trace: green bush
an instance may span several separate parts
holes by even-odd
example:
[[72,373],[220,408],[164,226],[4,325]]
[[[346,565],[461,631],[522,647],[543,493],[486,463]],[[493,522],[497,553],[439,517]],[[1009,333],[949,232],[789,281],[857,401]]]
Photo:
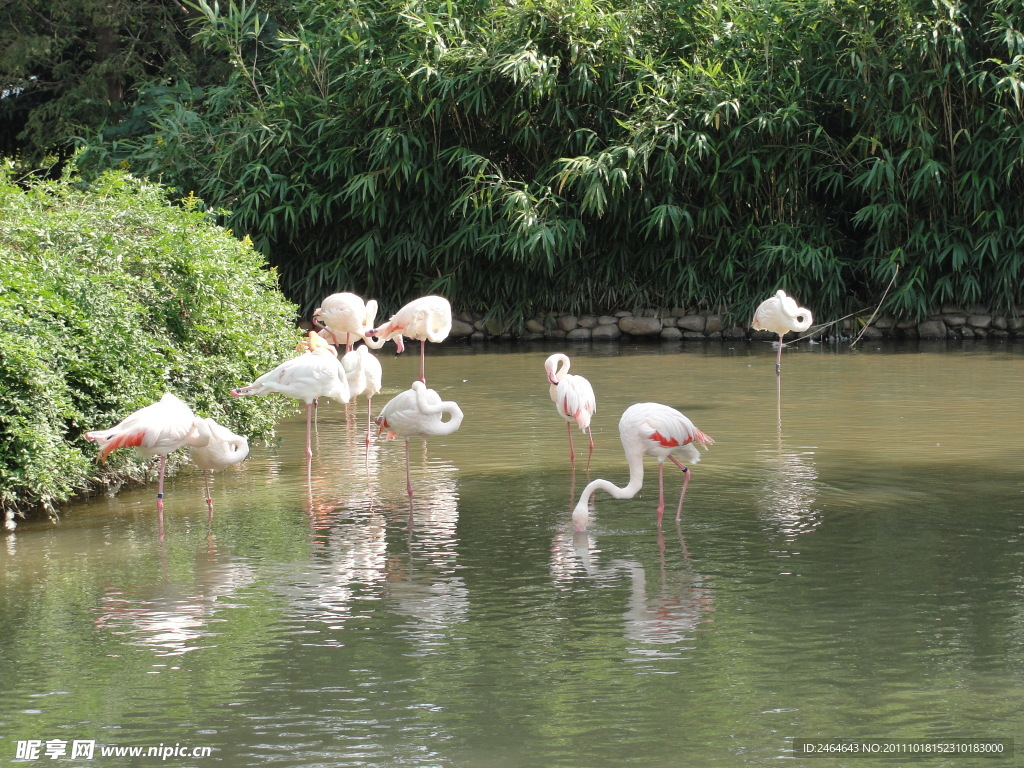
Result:
[[289,404],[281,398],[233,400],[228,390],[249,381],[290,354],[296,340],[295,307],[279,293],[276,276],[246,238],[240,240],[221,227],[194,196],[172,205],[165,189],[122,172],[107,172],[86,186],[71,168],[57,181],[31,181],[17,186],[8,168],[0,171],[0,508],[6,514],[41,508],[55,515],[57,504],[100,483],[117,483],[138,475],[140,464],[128,451],[115,452],[105,468],[95,464],[96,448],[81,437],[85,431],[110,427],[133,411],[173,391],[202,416],[209,416],[252,438],[266,437]]

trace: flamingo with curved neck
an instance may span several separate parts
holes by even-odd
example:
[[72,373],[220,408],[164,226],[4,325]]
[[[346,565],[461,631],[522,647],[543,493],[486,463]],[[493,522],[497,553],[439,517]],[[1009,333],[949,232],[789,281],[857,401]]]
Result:
[[575,468],[575,455],[571,427],[573,422],[589,436],[588,470],[594,448],[594,444],[590,424],[592,415],[596,412],[596,398],[591,384],[585,377],[568,373],[571,363],[567,354],[555,353],[547,358],[544,365],[549,383],[549,394],[559,414],[566,422],[569,442],[571,467]]
[[813,318],[810,310],[798,306],[795,300],[787,295],[783,290],[778,290],[776,294],[762,302],[755,312],[750,326],[756,330],[765,330],[778,334],[779,338],[776,368],[777,374],[781,372],[781,359],[783,344],[783,338],[787,332],[804,332],[813,324]]
[[[455,401],[442,401],[436,390],[428,389],[422,381],[413,382],[411,388],[399,394],[386,404],[375,421],[379,428],[379,432],[388,429],[386,439],[398,437],[405,439],[407,492],[411,500],[413,494],[410,473],[409,438],[413,436],[429,437],[449,435],[459,430],[465,415]],[[448,422],[442,419],[445,415],[449,416]]]
[[196,425],[200,432],[208,436],[207,444],[190,446],[189,451],[192,461],[203,471],[206,500],[209,509],[214,508],[210,488],[210,472],[222,470],[239,463],[248,456],[249,448],[247,437],[236,434],[211,418],[197,420]]
[[680,520],[682,506],[691,471],[676,459],[677,454],[692,464],[700,461],[700,453],[693,444],[697,443],[706,448],[715,441],[693,425],[687,417],[675,409],[658,403],[637,403],[626,409],[619,421],[619,430],[629,469],[629,483],[622,488],[604,479],[596,479],[585,487],[572,515],[574,526],[577,531],[585,530],[589,520],[589,501],[596,491],[601,490],[618,499],[632,498],[642,489],[644,474],[643,460],[647,456],[653,456],[659,461],[659,502],[657,510],[657,523],[660,528],[665,507],[663,470],[665,458],[669,459],[684,472],[684,481],[675,520]]

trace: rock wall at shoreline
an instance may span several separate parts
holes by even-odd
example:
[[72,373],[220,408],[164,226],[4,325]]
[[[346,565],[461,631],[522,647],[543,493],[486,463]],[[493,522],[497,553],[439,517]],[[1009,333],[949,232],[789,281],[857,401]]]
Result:
[[[451,339],[539,340],[608,341],[635,339],[698,341],[753,339],[758,340],[775,339],[775,334],[725,323],[721,314],[680,309],[663,312],[644,310],[636,313],[621,311],[606,315],[573,315],[566,313],[555,313],[527,320],[525,332],[513,335],[493,321],[486,321],[480,312],[459,312],[453,320]],[[1020,308],[1016,316],[995,314],[980,306],[963,307],[949,305],[920,321],[906,321],[883,315],[874,318],[865,331],[862,324],[869,318],[867,314],[835,324],[828,321],[818,324],[802,335],[824,340],[838,333],[842,337],[857,336],[863,331],[863,339],[956,339],[1024,337],[1024,308]]]

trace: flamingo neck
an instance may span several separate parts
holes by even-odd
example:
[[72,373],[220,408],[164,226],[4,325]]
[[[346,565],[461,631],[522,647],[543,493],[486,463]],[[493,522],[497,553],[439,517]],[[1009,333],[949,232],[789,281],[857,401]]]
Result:
[[554,356],[554,365],[548,369],[548,377],[549,381],[554,388],[565,376],[568,372],[571,364],[569,357],[563,354],[559,353]]
[[420,382],[415,382],[413,388],[416,393],[418,410],[425,415],[448,414],[450,419],[446,422],[440,422],[431,430],[431,435],[442,436],[451,434],[459,429],[464,418],[463,412],[455,401],[440,401],[432,404],[427,397],[427,388]]
[[459,429],[464,418],[464,415],[460,407],[453,401],[446,401],[441,403],[440,413],[448,413],[450,419],[446,422],[442,422],[436,430],[435,435],[442,436],[451,434]]
[[204,447],[208,445],[212,438],[212,431],[205,419],[196,419],[191,430],[185,440],[184,445],[194,447]]
[[633,498],[642,488],[644,473],[642,453],[627,450],[627,459],[629,467],[629,480],[626,486],[619,487],[604,479],[596,479],[589,483],[584,489],[572,515],[574,527],[577,531],[585,530],[589,521],[589,502],[594,493],[599,490],[605,491],[614,498],[621,499]]

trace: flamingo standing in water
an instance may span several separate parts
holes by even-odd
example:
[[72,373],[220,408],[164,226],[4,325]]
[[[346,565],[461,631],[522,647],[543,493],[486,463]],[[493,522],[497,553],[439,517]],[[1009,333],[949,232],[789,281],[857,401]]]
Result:
[[219,471],[241,462],[248,456],[249,450],[248,440],[245,436],[237,435],[211,418],[197,420],[198,428],[209,436],[206,445],[194,445],[189,447],[190,458],[203,471],[207,506],[212,510],[213,504],[210,488],[209,475],[211,471]]
[[549,392],[559,414],[566,422],[569,439],[571,467],[575,468],[575,457],[571,427],[573,422],[589,436],[588,470],[594,447],[590,423],[592,415],[596,412],[596,398],[590,382],[584,377],[568,373],[570,366],[570,358],[560,352],[548,357],[544,365],[550,385]]
[[[450,435],[460,428],[464,415],[458,404],[453,401],[442,401],[436,390],[428,389],[422,381],[413,381],[411,388],[399,394],[386,404],[375,421],[381,431],[388,429],[387,439],[398,437],[405,439],[407,491],[411,501],[413,494],[410,473],[409,437],[414,436],[428,437]],[[448,422],[443,421],[444,414],[449,414]]]
[[105,461],[110,452],[123,447],[133,447],[146,460],[159,455],[160,461],[157,500],[157,511],[162,513],[164,507],[163,498],[166,457],[173,451],[186,446],[203,446],[209,441],[210,436],[197,422],[197,418],[189,407],[173,394],[167,393],[157,402],[137,410],[110,429],[86,432],[84,438],[98,444],[100,461]]
[[365,345],[357,347],[343,356],[341,362],[347,376],[351,398],[361,395],[365,395],[368,401],[366,442],[368,459],[368,450],[371,438],[372,397],[381,391],[382,381],[382,366]]
[[658,403],[638,403],[627,408],[620,419],[619,431],[629,468],[629,483],[621,488],[606,480],[596,479],[585,487],[572,515],[574,526],[577,531],[585,531],[589,517],[588,502],[597,489],[605,491],[615,498],[625,499],[634,497],[642,488],[644,472],[643,463],[644,456],[653,456],[659,461],[659,504],[657,510],[657,522],[660,528],[665,506],[663,472],[664,462],[667,457],[684,472],[684,481],[675,520],[680,520],[682,506],[691,471],[674,457],[677,453],[691,463],[700,462],[700,453],[692,443],[698,443],[705,449],[715,441],[700,430],[684,415],[675,409]]
[[347,353],[351,352],[355,343],[364,339],[365,334],[373,328],[378,307],[377,301],[371,299],[364,303],[360,297],[352,293],[343,292],[327,296],[313,312],[313,322],[323,327],[322,334],[330,337],[331,342],[337,346],[344,346]]
[[421,354],[420,381],[425,383],[425,341],[439,343],[449,336],[452,325],[452,310],[448,300],[440,296],[426,296],[415,300],[405,305],[384,324],[365,333],[367,338],[378,338],[378,343],[392,338],[400,355],[404,350],[403,336],[421,341]]
[[337,357],[337,351],[311,331],[308,340],[311,349],[283,362],[275,368],[256,379],[252,384],[231,390],[233,397],[258,396],[276,393],[305,402],[307,417],[306,451],[307,461],[312,458],[311,441],[311,415],[313,403],[320,397],[326,397],[345,403],[349,402],[350,394],[347,377],[344,369]]
[[814,323],[810,310],[798,306],[795,300],[787,295],[784,291],[778,290],[776,294],[762,302],[758,307],[751,322],[751,327],[757,330],[764,330],[778,334],[779,338],[776,370],[777,374],[781,372],[781,360],[784,334],[793,331],[802,332],[807,330]]

